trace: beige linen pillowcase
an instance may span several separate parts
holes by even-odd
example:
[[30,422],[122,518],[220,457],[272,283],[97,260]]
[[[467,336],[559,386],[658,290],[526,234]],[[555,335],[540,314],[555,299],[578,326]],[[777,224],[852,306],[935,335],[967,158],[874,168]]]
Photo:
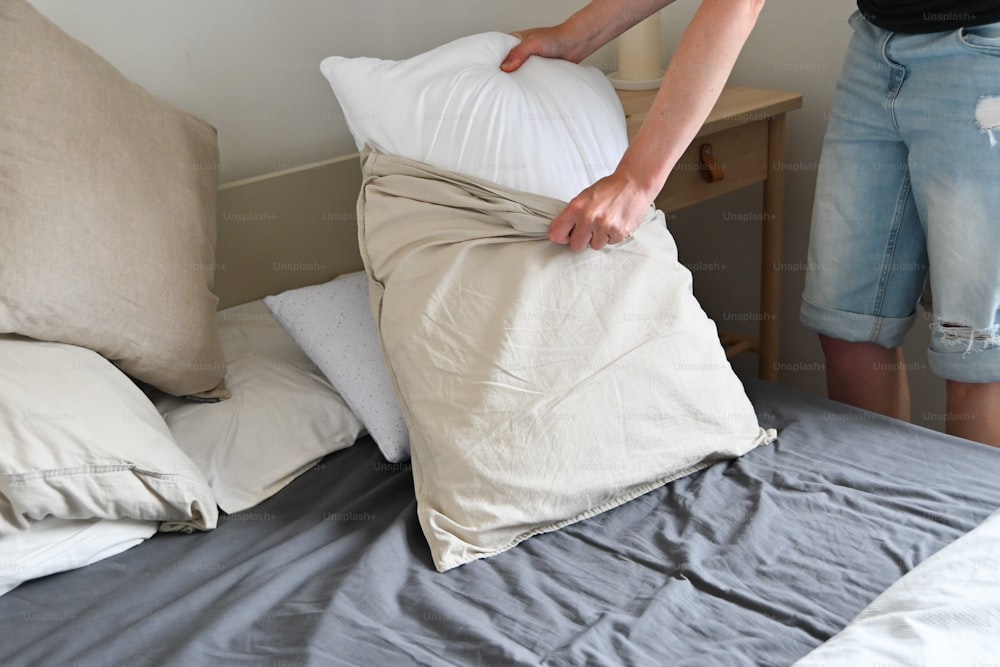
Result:
[[575,253],[547,239],[548,224],[563,206],[556,200],[522,192],[369,149],[362,156],[363,181],[359,203],[360,242],[369,274],[375,320],[390,375],[409,430],[418,518],[439,572],[498,554],[533,536],[555,530],[603,512],[718,461],[733,459],[775,438],[775,432],[760,427],[755,410],[727,359],[716,329],[691,292],[691,273],[678,261],[676,247],[660,211],[651,210],[631,241],[599,251]]
[[218,150],[214,127],[161,101],[127,79],[92,50],[67,35],[23,0],[4,0],[0,5],[0,292],[0,331],[91,348],[117,364],[125,372],[174,395],[188,395],[211,391],[222,384],[225,371],[214,315],[218,299],[212,294]]
[[159,521],[162,532],[215,529],[218,515],[215,497],[203,474],[175,443],[166,424],[144,393],[117,368],[93,351],[77,346],[33,340],[17,335],[0,335],[0,536],[27,530],[50,517],[69,520],[124,519]]

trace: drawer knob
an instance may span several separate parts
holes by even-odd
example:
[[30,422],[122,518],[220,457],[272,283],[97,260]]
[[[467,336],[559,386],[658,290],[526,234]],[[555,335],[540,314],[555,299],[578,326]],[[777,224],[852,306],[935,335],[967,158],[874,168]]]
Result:
[[701,174],[705,181],[709,183],[714,183],[723,180],[725,176],[725,170],[724,166],[716,160],[713,147],[711,143],[706,143],[701,145],[699,153],[701,166]]

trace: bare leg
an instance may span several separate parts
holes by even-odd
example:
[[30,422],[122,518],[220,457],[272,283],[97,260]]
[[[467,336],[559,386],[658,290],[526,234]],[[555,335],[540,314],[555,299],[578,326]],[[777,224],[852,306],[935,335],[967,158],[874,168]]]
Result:
[[910,421],[910,393],[902,348],[888,349],[873,343],[845,341],[820,335],[820,340],[826,361],[827,392],[830,399],[899,419]]
[[947,410],[946,433],[997,447],[1000,447],[1000,383],[966,383],[949,380],[946,382],[947,402]]

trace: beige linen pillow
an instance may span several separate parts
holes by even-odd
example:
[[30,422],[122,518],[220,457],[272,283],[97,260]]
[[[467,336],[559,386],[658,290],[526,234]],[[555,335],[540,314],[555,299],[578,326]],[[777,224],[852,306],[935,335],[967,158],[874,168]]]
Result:
[[161,522],[160,531],[206,530],[216,528],[218,513],[215,497],[203,474],[173,441],[167,425],[143,392],[113,365],[93,351],[77,346],[33,340],[16,335],[0,335],[0,541],[7,535],[27,530],[50,517],[69,520],[124,519]]
[[209,391],[223,383],[225,369],[214,317],[217,301],[211,290],[213,280],[218,149],[214,127],[164,103],[127,79],[93,51],[65,34],[24,0],[4,0],[0,5],[0,276],[0,331],[91,348],[114,362],[127,373],[172,394],[185,395]]
[[752,404],[725,356],[716,328],[692,294],[691,273],[680,262],[662,212],[651,210],[630,241],[598,251],[574,252],[547,239],[548,224],[563,206],[558,200],[516,191],[403,158],[367,151],[362,157],[363,182],[359,204],[360,245],[370,275],[374,317],[389,370],[409,431],[417,515],[438,571],[506,551],[531,536],[556,530],[619,505],[653,489],[719,461],[732,459],[774,439],[775,433],[760,427]]

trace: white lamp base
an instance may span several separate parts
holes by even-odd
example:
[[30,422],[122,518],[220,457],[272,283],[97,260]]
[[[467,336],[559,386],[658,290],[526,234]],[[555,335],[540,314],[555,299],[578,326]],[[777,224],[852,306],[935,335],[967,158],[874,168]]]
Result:
[[640,80],[628,80],[618,78],[618,72],[616,71],[606,75],[616,90],[647,90],[659,88],[663,78],[662,74],[659,78]]

